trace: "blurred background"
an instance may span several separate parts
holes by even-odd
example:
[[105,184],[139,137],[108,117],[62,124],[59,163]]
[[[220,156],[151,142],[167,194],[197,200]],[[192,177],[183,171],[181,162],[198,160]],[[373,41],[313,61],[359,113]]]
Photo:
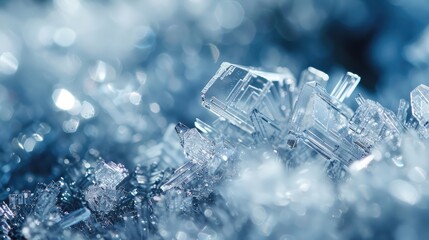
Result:
[[143,1],[87,0],[2,0],[0,4],[0,201],[6,199],[9,193],[16,190],[32,189],[37,182],[46,182],[57,179],[73,164],[86,159],[85,153],[96,151],[108,160],[122,163],[130,167],[138,163],[146,149],[159,141],[168,125],[180,121],[192,126],[195,117],[205,120],[213,117],[200,106],[200,91],[223,61],[244,65],[266,67],[286,66],[297,76],[306,66],[313,66],[327,72],[335,79],[347,70],[358,74],[363,78],[358,91],[392,109],[396,109],[399,98],[409,99],[409,91],[419,84],[428,81],[429,71],[429,0],[266,0],[252,1],[216,0],[149,0]]

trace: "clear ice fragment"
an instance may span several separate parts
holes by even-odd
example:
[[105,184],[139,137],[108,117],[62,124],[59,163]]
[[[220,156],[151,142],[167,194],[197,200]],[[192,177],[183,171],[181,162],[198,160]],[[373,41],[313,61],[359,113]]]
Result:
[[161,190],[165,191],[164,192],[181,185],[191,181],[193,177],[194,174],[200,171],[203,167],[204,166],[195,163],[191,161],[189,161],[175,171],[173,176],[164,184],[161,186]]
[[34,206],[33,215],[36,219],[40,221],[53,222],[58,222],[60,219],[60,213],[59,209],[56,205],[57,197],[60,192],[60,184],[57,182],[53,182],[48,185],[39,185],[34,194],[36,200]]
[[9,194],[9,204],[12,209],[16,209],[26,205],[30,204],[31,191],[25,190],[19,193],[13,193]]
[[329,76],[325,73],[324,72],[312,67],[308,67],[308,68],[304,70],[301,74],[298,85],[298,90],[302,88],[306,83],[313,81],[317,82],[320,86],[325,87],[329,79]]
[[95,180],[96,180],[95,184],[88,187],[84,193],[85,195],[85,199],[88,203],[90,209],[99,212],[106,213],[110,211],[115,207],[120,196],[122,191],[116,189],[119,183],[121,183],[128,175],[128,170],[121,164],[116,164],[112,162],[107,163],[103,161],[99,161],[96,166],[94,170]]
[[175,130],[177,134],[179,137],[181,146],[183,147],[184,145],[184,137],[185,139],[184,135],[189,129],[189,127],[188,127],[182,123],[179,122],[175,127]]
[[185,155],[190,161],[179,168],[175,172],[173,176],[170,180],[161,187],[162,191],[166,191],[174,187],[191,180],[192,176],[201,169],[204,164],[213,159],[215,151],[214,143],[201,135],[195,127],[191,129],[179,122],[176,127],[176,132],[177,132],[182,143],[183,149]]
[[202,90],[202,105],[220,117],[224,118],[251,134],[254,130],[250,118],[253,110],[257,109],[266,116],[271,119],[275,119],[280,122],[286,121],[293,104],[291,90],[296,85],[293,77],[288,70],[284,70],[278,73],[267,72],[228,63],[223,63],[215,75]]
[[351,95],[351,94],[355,89],[359,83],[361,79],[359,76],[353,73],[349,72],[347,72],[340,80],[335,87],[331,93],[331,96],[335,98],[339,101],[342,102]]
[[[210,140],[204,136],[195,128],[188,129],[184,124],[179,123],[176,129],[179,136],[182,135],[181,139],[183,139],[183,148],[185,156],[190,160],[176,170],[171,178],[166,183],[161,186],[161,190],[167,191],[173,188],[182,186],[192,181],[198,175],[205,175],[203,182],[209,181],[223,163],[229,161],[234,154],[234,148],[225,141],[219,141],[217,142]],[[215,131],[211,126],[199,120],[197,120],[199,127],[206,131],[211,132]],[[184,131],[180,131],[181,128]],[[203,171],[206,174],[202,174]]]
[[407,112],[410,106],[410,105],[406,100],[402,99],[400,99],[400,100],[397,113],[397,117],[400,122],[405,125],[406,124],[407,116]]
[[202,164],[209,161],[213,158],[214,154],[214,143],[201,135],[196,128],[192,128],[184,133],[184,142],[183,146],[184,152],[186,157],[195,163]]
[[378,103],[368,99],[361,98],[358,102],[359,106],[351,120],[350,128],[352,129],[353,142],[368,152],[372,149],[374,145],[384,140],[388,140],[392,137],[397,135],[404,130],[404,128],[393,112],[385,108]]
[[94,172],[95,178],[97,182],[100,186],[104,186],[106,188],[114,188],[124,179],[128,176],[128,170],[121,164],[117,164],[113,162],[111,162],[107,163],[103,161],[99,161],[96,166]]
[[417,128],[418,131],[421,136],[425,138],[429,138],[429,87],[423,84],[422,84],[417,87],[410,93],[412,114],[419,124]]
[[89,218],[91,214],[91,213],[86,207],[79,209],[63,217],[61,221],[58,223],[61,228],[67,228],[76,224]]
[[349,120],[354,112],[348,107],[329,95],[317,82],[308,82],[302,88],[289,123],[288,134],[286,141],[289,146],[293,148],[296,147],[298,141],[302,140],[306,145],[315,150],[328,159],[337,159],[347,166],[353,161],[362,158],[362,152],[348,140]]
[[96,185],[92,185],[88,187],[88,188],[85,192],[85,199],[88,203],[88,207],[89,206],[91,210],[103,213],[106,213],[112,210],[116,205],[117,201],[119,197],[118,190],[110,188],[106,188]]

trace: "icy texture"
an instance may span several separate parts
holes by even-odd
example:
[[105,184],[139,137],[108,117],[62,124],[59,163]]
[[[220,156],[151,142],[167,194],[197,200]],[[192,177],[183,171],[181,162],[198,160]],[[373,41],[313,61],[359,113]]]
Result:
[[[100,150],[92,147],[82,151],[83,146],[75,142],[67,148],[68,154],[61,160],[67,167],[59,180],[46,185],[40,183],[34,191],[11,192],[6,203],[0,204],[1,228],[0,236],[4,238],[53,239],[63,238],[100,239],[305,239],[319,238],[328,239],[377,238],[407,238],[413,219],[407,216],[392,216],[396,209],[412,209],[423,206],[427,197],[421,190],[427,184],[427,151],[425,109],[428,86],[421,85],[411,92],[411,104],[401,98],[396,114],[376,101],[356,95],[357,109],[346,105],[346,99],[352,95],[361,77],[347,72],[329,92],[328,75],[312,67],[303,70],[297,87],[293,76],[284,69],[276,73],[224,63],[203,90],[203,105],[219,118],[210,123],[197,119],[191,128],[182,123],[168,125],[161,141],[141,144],[143,137],[139,135],[131,137],[139,146],[134,155],[132,169],[118,163],[104,161]],[[37,123],[23,130],[14,140],[12,155],[15,160],[5,165],[11,169],[21,161],[27,161],[30,153],[37,153],[52,143],[52,136],[58,134],[45,123]],[[394,232],[381,233],[373,226],[377,219],[394,222],[398,227]],[[74,111],[66,98],[60,96],[55,97],[54,105],[62,111]],[[138,96],[132,95],[132,102],[138,102]],[[157,106],[152,104],[152,111],[159,111]],[[413,117],[407,114],[410,105]],[[101,62],[98,71],[106,67]],[[119,131],[127,135],[125,127]],[[424,229],[421,236],[428,236]],[[418,230],[426,228],[417,226]]]
[[[210,180],[217,181],[211,177],[216,175],[219,168],[220,168],[233,158],[235,154],[233,147],[228,144],[225,140],[219,139],[216,141],[212,141],[201,135],[197,129],[195,128],[190,129],[181,123],[178,123],[176,127],[176,131],[179,136],[185,156],[191,161],[189,161],[177,169],[171,179],[160,188],[164,191],[169,190],[175,187],[183,187],[183,185],[190,182],[199,176],[204,176],[207,180],[212,181]],[[203,175],[207,173],[207,177]],[[225,173],[219,172],[223,175]],[[209,183],[213,184],[214,182]]]

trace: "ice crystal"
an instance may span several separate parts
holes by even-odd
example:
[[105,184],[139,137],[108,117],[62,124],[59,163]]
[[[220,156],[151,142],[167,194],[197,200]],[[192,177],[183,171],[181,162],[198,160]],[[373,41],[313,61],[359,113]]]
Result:
[[217,115],[226,119],[248,132],[252,132],[253,128],[249,118],[253,110],[257,109],[265,115],[280,122],[285,122],[292,105],[292,95],[289,90],[294,88],[295,82],[293,77],[287,68],[280,69],[276,72],[265,72],[257,69],[245,67],[224,62],[215,75],[207,84],[202,91],[202,102],[204,106]]
[[106,213],[112,210],[116,205],[119,198],[121,194],[121,190],[116,189],[117,185],[125,178],[128,176],[128,171],[122,165],[118,165],[112,162],[106,163],[103,161],[99,161],[96,166],[94,170],[95,184],[88,187],[85,191],[85,198],[88,203],[90,208],[95,211]]
[[419,131],[425,138],[429,138],[429,129],[428,131],[429,125],[429,87],[425,85],[422,84],[417,87],[410,93],[411,101],[411,107],[413,116],[416,118],[419,124]]

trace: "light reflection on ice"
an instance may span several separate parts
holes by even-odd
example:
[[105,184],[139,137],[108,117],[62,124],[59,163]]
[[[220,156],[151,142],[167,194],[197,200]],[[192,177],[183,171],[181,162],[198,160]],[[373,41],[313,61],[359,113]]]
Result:
[[75,105],[75,98],[68,90],[64,89],[57,89],[53,91],[52,98],[54,102],[54,103],[59,109],[67,111],[73,109],[73,108]]
[[19,62],[15,56],[11,53],[9,52],[5,52],[1,54],[0,55],[0,73],[2,73],[8,75],[14,74],[18,69],[19,63]]

